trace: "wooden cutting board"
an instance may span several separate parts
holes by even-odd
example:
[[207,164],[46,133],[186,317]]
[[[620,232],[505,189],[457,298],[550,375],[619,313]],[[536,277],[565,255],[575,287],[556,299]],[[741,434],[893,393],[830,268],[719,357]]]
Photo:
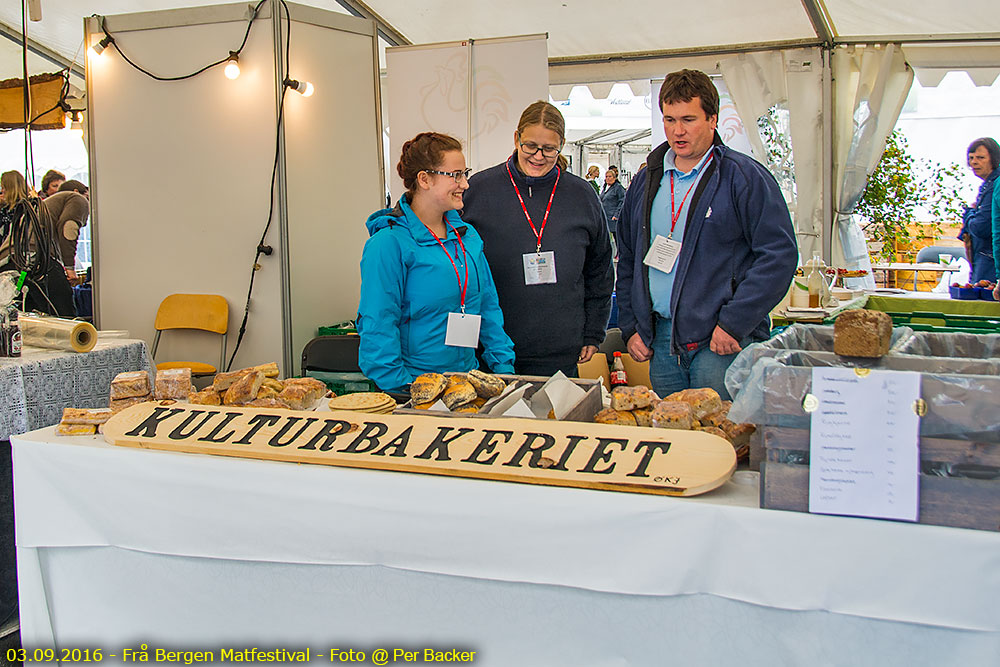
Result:
[[311,412],[226,406],[148,403],[125,409],[103,425],[104,438],[113,445],[248,458],[454,476],[525,483],[680,496],[697,495],[712,490],[727,481],[737,465],[732,445],[722,438],[700,432],[511,418],[490,420],[450,417],[361,414],[349,411]]

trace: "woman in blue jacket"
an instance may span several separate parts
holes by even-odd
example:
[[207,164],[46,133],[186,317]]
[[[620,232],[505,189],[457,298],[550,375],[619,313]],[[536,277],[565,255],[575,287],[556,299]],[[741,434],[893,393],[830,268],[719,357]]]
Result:
[[600,196],[602,205],[607,221],[610,233],[616,238],[618,217],[625,197],[626,191],[624,187],[618,179],[618,168],[612,165],[606,172],[605,177],[605,186]]
[[503,317],[481,238],[457,213],[462,207],[469,174],[459,141],[449,136],[427,131],[404,144],[397,170],[407,190],[394,208],[377,211],[366,220],[370,235],[361,258],[361,292],[357,325],[360,335],[359,365],[366,376],[384,390],[400,391],[422,372],[466,371],[477,368],[476,346],[482,343],[484,360],[494,373],[513,373],[513,344],[503,329]]

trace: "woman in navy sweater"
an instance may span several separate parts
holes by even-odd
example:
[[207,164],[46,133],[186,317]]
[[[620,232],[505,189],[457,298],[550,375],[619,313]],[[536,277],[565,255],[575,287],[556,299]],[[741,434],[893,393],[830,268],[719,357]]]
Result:
[[576,363],[588,361],[604,340],[614,282],[610,238],[601,202],[586,181],[565,171],[566,161],[560,154],[565,141],[565,121],[556,107],[541,100],[530,105],[522,114],[514,135],[514,152],[507,161],[474,175],[464,196],[463,219],[473,225],[482,237],[504,316],[505,329],[515,344],[515,372],[528,375],[551,375],[559,369],[573,378],[577,375]]

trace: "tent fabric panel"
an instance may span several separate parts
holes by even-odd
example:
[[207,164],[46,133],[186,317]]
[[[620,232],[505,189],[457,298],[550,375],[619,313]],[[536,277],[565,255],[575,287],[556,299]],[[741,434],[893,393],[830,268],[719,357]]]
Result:
[[886,0],[876,3],[865,0],[825,0],[825,4],[838,37],[869,36],[873,37],[906,35],[933,36],[1000,33],[1000,14],[995,3],[988,0],[965,0],[950,8],[937,0]]

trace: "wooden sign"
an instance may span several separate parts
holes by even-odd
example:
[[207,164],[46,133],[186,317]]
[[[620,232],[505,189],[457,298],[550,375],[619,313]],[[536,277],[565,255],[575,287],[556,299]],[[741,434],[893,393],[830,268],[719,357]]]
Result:
[[723,484],[735,470],[736,458],[732,444],[719,437],[699,432],[543,420],[442,418],[431,416],[375,415],[344,411],[310,412],[224,406],[210,406],[148,402],[125,409],[103,426],[104,439],[114,445],[283,461],[465,477],[538,484],[681,496],[702,494]]

